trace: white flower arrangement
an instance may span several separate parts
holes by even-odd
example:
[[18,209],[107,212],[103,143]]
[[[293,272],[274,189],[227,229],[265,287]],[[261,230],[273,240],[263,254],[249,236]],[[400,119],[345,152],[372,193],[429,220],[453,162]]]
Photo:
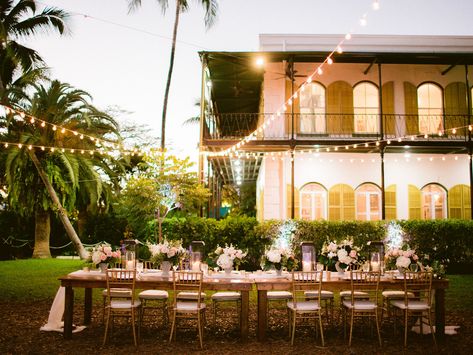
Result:
[[321,254],[318,261],[325,265],[330,269],[337,264],[343,269],[348,268],[350,265],[357,264],[359,260],[359,248],[353,245],[353,241],[348,239],[347,239],[338,244],[332,241],[327,242],[323,245]]
[[223,269],[231,268],[234,264],[239,265],[243,259],[247,254],[247,252],[244,252],[240,249],[236,249],[231,243],[230,246],[227,245],[223,248],[218,245],[214,253],[217,257],[216,264]]
[[284,266],[290,271],[297,268],[297,261],[292,251],[282,247],[280,248],[274,247],[270,247],[272,248],[266,250],[263,258],[264,268],[267,269],[273,266],[277,270],[281,270]]
[[182,242],[179,240],[173,240],[171,241],[165,240],[161,243],[157,244],[152,244],[148,243],[148,247],[150,251],[151,255],[150,259],[154,264],[159,265],[164,261],[169,261],[173,265],[177,265],[182,258],[186,256],[186,250],[182,246]]
[[394,265],[398,268],[407,269],[412,264],[417,264],[419,260],[419,256],[417,255],[415,250],[411,249],[406,245],[403,249],[395,248],[390,249],[386,252],[385,257],[386,265],[393,267]]
[[91,259],[94,264],[107,263],[113,262],[121,257],[121,253],[119,250],[113,251],[111,246],[108,244],[104,243],[97,246],[92,250]]

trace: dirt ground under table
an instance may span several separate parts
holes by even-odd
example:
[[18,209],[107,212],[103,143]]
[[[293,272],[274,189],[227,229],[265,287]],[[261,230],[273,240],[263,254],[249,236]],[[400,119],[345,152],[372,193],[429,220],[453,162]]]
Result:
[[[383,348],[379,347],[375,330],[361,324],[355,328],[351,348],[347,347],[348,341],[343,338],[343,325],[324,325],[325,347],[321,347],[320,337],[316,338],[314,328],[297,327],[295,342],[291,347],[287,324],[287,314],[284,309],[272,309],[269,316],[268,340],[263,343],[256,341],[256,305],[250,305],[250,319],[249,340],[244,343],[240,340],[235,310],[230,307],[219,309],[217,324],[213,323],[211,311],[208,312],[204,336],[204,349],[200,350],[196,329],[184,329],[178,331],[176,341],[168,342],[169,326],[163,326],[161,317],[148,318],[143,324],[139,348],[134,348],[131,328],[127,323],[117,324],[107,345],[102,346],[104,331],[101,304],[94,305],[92,324],[80,333],[75,333],[72,340],[64,340],[61,333],[40,331],[40,327],[46,323],[51,303],[45,301],[31,303],[9,302],[0,302],[1,311],[0,334],[0,354],[179,354],[338,354],[397,354],[401,353],[418,354],[436,353],[445,354],[471,354],[473,350],[473,311],[452,313],[447,311],[446,325],[459,325],[458,334],[445,336],[445,340],[439,340],[437,351],[430,335],[419,335],[409,332],[408,349],[403,349],[403,335],[399,326],[395,335],[392,324],[383,324],[382,330]],[[78,324],[82,323],[83,308],[78,302],[75,308],[74,321]]]

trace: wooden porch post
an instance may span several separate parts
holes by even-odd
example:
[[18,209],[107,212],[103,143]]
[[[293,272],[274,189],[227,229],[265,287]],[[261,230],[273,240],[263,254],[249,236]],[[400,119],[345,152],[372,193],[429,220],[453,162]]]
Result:
[[[473,207],[473,162],[472,160],[473,156],[472,137],[470,129],[471,121],[472,102],[471,93],[469,85],[468,74],[469,74],[468,70],[468,66],[469,65],[465,64],[465,79],[467,95],[468,120],[468,141],[467,145],[469,158],[469,169],[470,191],[470,203]],[[473,219],[473,208],[471,208],[471,219]]]
[[385,181],[384,158],[385,149],[384,140],[385,136],[384,131],[384,117],[383,112],[382,93],[382,70],[381,63],[378,63],[378,76],[379,88],[378,92],[379,100],[379,118],[380,136],[380,140],[384,142],[380,146],[381,168],[381,218],[384,221],[386,217],[385,194]]

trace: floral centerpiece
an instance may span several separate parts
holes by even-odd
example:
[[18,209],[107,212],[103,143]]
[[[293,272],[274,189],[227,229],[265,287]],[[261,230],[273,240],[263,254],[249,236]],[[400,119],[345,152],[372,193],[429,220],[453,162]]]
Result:
[[230,270],[234,265],[238,267],[243,259],[247,254],[247,252],[244,252],[240,249],[236,249],[231,243],[230,246],[227,245],[223,248],[218,245],[214,253],[216,256],[216,264],[221,268],[225,270]]
[[405,245],[401,248],[392,248],[387,251],[385,255],[385,264],[388,269],[393,269],[397,268],[401,272],[409,268],[412,269],[416,269],[419,265],[419,257],[414,249],[410,249],[408,245]]
[[96,265],[104,264],[103,269],[101,266],[101,270],[104,271],[106,267],[110,264],[118,261],[121,257],[121,253],[119,250],[113,251],[111,245],[104,243],[96,246],[92,251],[91,256],[92,262]]
[[347,239],[338,244],[332,241],[327,242],[323,245],[321,254],[319,257],[319,262],[323,264],[329,270],[335,269],[340,272],[348,270],[348,268],[358,264],[361,260],[360,259],[359,248],[353,245],[353,241]]
[[169,241],[165,239],[162,243],[156,244],[152,244],[148,243],[148,247],[151,253],[150,260],[153,264],[157,266],[161,266],[163,262],[167,262],[171,265],[178,265],[181,260],[185,257],[187,252],[182,246],[182,240],[173,240]]
[[268,268],[274,267],[279,273],[284,266],[288,271],[292,271],[297,269],[297,260],[294,255],[294,253],[286,248],[271,247],[270,249],[266,250],[262,260],[262,265],[265,270],[270,269]]

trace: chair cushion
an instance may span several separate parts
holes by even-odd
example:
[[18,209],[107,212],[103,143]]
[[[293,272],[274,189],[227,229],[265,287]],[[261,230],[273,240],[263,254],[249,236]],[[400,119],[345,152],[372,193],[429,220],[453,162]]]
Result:
[[153,300],[168,299],[168,292],[164,290],[145,290],[141,292],[138,295],[140,299]]
[[[425,310],[429,310],[430,306],[425,301],[413,300],[409,300],[408,302],[407,309],[410,310],[416,310],[420,311]],[[391,300],[391,305],[397,308],[402,309],[406,309],[406,306],[404,300],[393,300],[392,302]]]
[[[367,292],[359,291],[354,291],[354,297],[357,298],[369,298],[369,294]],[[352,292],[349,290],[345,290],[347,291],[341,291],[340,293],[340,297],[343,298],[350,298]]]
[[175,308],[174,306],[174,310],[177,312],[197,312],[197,311],[205,309],[206,307],[205,303],[200,303],[200,308],[198,307],[199,305],[197,302],[177,302]]
[[110,304],[110,307],[113,309],[129,309],[139,307],[141,304],[141,302],[137,300],[135,300],[132,306],[131,300],[112,300]]
[[[382,292],[382,296],[386,298],[390,298],[394,299],[395,298],[399,299],[400,298],[404,299],[404,291],[394,290],[387,290]],[[408,297],[410,298],[414,298],[415,296],[412,292],[408,292]]]
[[288,299],[292,299],[292,293],[288,291],[268,291],[267,294],[267,299],[270,300],[276,300],[283,299],[281,300]]
[[353,306],[350,300],[346,300],[344,301],[343,302],[343,306],[349,309],[355,308],[353,309],[358,310],[365,310],[367,311],[374,310],[378,307],[377,306],[374,302],[367,300],[355,300]]
[[[110,296],[113,298],[130,298],[132,295],[132,290],[127,288],[111,288],[110,291]],[[105,289],[102,291],[102,295],[105,297],[107,297],[108,293],[107,294],[107,289]]]
[[241,299],[241,295],[239,292],[235,292],[228,291],[224,292],[217,292],[212,295],[211,298],[214,301],[236,301]]
[[295,303],[293,301],[289,301],[288,303],[287,301],[287,307],[292,310],[294,311],[307,312],[320,310],[320,307],[317,301],[302,301]]
[[[176,297],[178,299],[182,299],[193,300],[197,299],[198,295],[198,293],[196,292],[192,292],[182,291],[184,292],[179,292]],[[201,292],[201,298],[206,298],[206,296],[205,292]]]
[[[332,291],[322,290],[321,291],[321,299],[329,299],[334,297],[334,293]],[[306,298],[318,298],[318,292],[316,291],[305,291],[304,294]]]

